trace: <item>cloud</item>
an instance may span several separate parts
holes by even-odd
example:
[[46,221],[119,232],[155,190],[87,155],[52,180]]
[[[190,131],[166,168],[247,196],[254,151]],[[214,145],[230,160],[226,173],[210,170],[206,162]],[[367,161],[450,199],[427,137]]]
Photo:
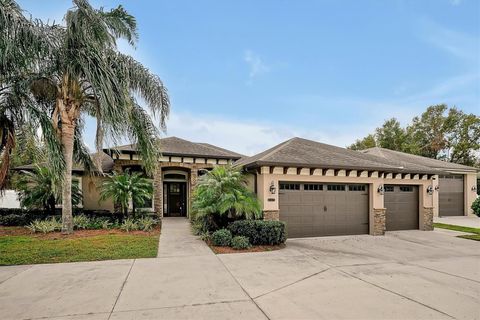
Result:
[[250,80],[252,80],[259,75],[264,74],[270,71],[270,69],[263,61],[260,56],[251,50],[246,50],[244,54],[244,61],[246,62],[249,67],[249,76]]
[[478,47],[480,43],[480,38],[466,33],[447,28],[430,19],[422,19],[420,22],[420,36],[426,41],[447,52],[456,57],[464,60],[469,63],[474,63],[478,66],[479,59],[478,56]]

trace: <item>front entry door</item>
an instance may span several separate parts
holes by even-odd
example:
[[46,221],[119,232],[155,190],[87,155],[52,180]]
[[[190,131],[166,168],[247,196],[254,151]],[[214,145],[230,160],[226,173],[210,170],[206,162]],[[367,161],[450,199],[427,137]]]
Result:
[[186,182],[168,182],[164,184],[164,190],[166,190],[167,196],[167,210],[163,215],[173,217],[186,216]]

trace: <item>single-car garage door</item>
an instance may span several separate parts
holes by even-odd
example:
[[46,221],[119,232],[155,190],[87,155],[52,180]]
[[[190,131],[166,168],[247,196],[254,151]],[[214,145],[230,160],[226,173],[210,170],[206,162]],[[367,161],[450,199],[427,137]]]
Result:
[[418,198],[419,194],[418,190],[418,186],[406,185],[385,185],[385,190],[384,199],[386,211],[386,231],[419,229],[419,205]]
[[280,220],[286,222],[287,227],[288,237],[292,238],[297,237],[308,237],[338,235],[346,235],[367,234],[369,230],[369,206],[368,185],[364,184],[340,184],[318,183],[302,183],[280,182],[279,202],[280,216]]
[[464,182],[463,175],[447,175],[445,176],[439,176],[439,216],[464,216]]

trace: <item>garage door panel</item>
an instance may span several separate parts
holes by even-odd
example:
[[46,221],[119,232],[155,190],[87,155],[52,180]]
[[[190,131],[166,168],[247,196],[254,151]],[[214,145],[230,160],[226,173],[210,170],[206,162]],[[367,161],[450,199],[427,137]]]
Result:
[[386,211],[386,231],[419,229],[419,204],[418,199],[419,191],[418,186],[392,185],[386,185],[385,188],[384,200]]
[[361,187],[359,191],[349,191],[348,185],[344,185],[343,190],[327,190],[328,183],[323,184],[322,190],[305,190],[303,183],[300,183],[300,189],[292,190],[280,190],[279,198],[280,204],[280,220],[287,222],[288,237],[300,237],[355,234],[363,234],[368,233],[368,210],[369,204],[368,189],[368,185]]
[[464,216],[464,180],[463,175],[447,175],[439,177],[439,216]]

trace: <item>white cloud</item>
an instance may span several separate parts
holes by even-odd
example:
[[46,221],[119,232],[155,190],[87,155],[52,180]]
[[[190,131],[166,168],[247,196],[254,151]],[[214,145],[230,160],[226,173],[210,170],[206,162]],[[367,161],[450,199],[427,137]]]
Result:
[[249,67],[249,75],[250,81],[259,75],[266,73],[270,71],[270,69],[263,61],[260,56],[251,50],[246,50],[244,54],[244,60],[247,64]]

